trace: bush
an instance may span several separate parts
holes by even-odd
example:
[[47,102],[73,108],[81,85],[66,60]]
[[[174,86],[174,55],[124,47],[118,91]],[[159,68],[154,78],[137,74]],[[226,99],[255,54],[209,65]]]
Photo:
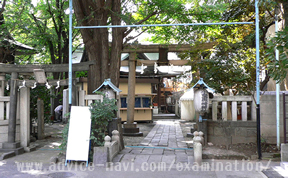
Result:
[[103,146],[104,144],[104,138],[106,134],[107,136],[107,127],[109,123],[116,115],[117,110],[116,99],[110,99],[106,97],[103,94],[103,102],[97,100],[94,104],[93,102],[90,106],[91,118],[91,135],[90,139],[91,143],[91,148],[95,147],[96,146]]

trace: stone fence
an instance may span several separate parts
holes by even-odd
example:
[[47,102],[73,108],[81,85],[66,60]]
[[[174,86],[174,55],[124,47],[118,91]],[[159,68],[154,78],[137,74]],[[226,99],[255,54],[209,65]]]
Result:
[[[229,120],[235,121],[240,120],[245,121],[249,120],[256,121],[256,108],[255,103],[252,97],[250,96],[215,96],[212,100],[211,98],[212,104],[212,119],[213,121],[222,120],[226,121]],[[218,116],[218,103],[221,103],[222,107],[221,108],[221,116]],[[248,113],[252,114],[248,117]],[[237,117],[237,115],[241,116],[242,117]],[[240,106],[237,105],[240,104]]]
[[100,165],[112,162],[113,158],[122,150],[120,142],[119,132],[117,130],[113,130],[112,133],[112,140],[111,137],[107,135],[104,139],[105,141],[104,147],[95,147],[93,148],[94,152],[93,157],[93,164],[96,165]]
[[9,113],[10,97],[8,96],[0,96],[0,121],[3,120],[8,119],[9,117]]

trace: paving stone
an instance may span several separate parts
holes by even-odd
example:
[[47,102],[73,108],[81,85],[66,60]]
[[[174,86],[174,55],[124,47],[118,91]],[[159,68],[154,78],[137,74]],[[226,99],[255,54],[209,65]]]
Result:
[[142,151],[142,149],[134,149],[129,153],[132,154],[140,154]]
[[174,162],[175,164],[176,156],[174,155],[163,155],[162,159],[162,163],[163,162],[170,164]]
[[194,156],[188,156],[188,162],[191,166],[194,162]]
[[125,154],[122,159],[121,162],[134,162],[136,155],[132,154]]
[[150,155],[150,156],[147,162],[150,163],[155,162],[153,163],[158,163],[162,162],[162,159],[163,155]]
[[188,163],[188,156],[186,155],[176,155],[176,163],[180,162],[183,163]]
[[154,148],[144,148],[141,153],[141,155],[146,154],[150,155],[151,154],[153,153]]
[[167,155],[175,155],[174,150],[164,150],[164,153],[162,154]]
[[135,158],[135,162],[134,160],[135,165],[138,164],[141,166],[142,163],[147,162],[150,156],[151,155],[137,155]]
[[163,155],[164,149],[155,148],[152,153],[154,155]]

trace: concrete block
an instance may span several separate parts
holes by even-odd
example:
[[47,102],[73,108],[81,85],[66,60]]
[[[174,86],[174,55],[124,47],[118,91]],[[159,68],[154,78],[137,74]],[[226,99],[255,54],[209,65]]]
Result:
[[257,139],[256,140],[256,135],[255,133],[255,137],[246,137],[232,136],[232,144],[245,143],[249,143],[254,142],[255,143]]
[[288,162],[288,144],[286,143],[287,144],[282,143],[281,146],[281,162]]
[[0,134],[7,134],[8,132],[8,126],[4,125],[6,126],[0,126]]
[[223,128],[215,127],[214,130],[214,135],[217,136],[223,136],[224,135],[224,131]]
[[93,164],[96,166],[101,164],[102,165],[106,165],[108,158],[108,148],[106,147],[94,147],[93,150],[94,150],[93,157]]
[[254,129],[250,128],[252,129],[247,129],[247,137],[255,137],[257,132],[257,130],[255,127]]
[[247,129],[245,128],[241,127],[239,128],[235,128],[235,134],[236,138],[238,136],[242,137],[240,136],[244,136],[243,137],[247,136]]
[[8,133],[4,134],[0,134],[0,142],[3,143],[8,141]]
[[[213,127],[209,127],[207,128],[208,132],[207,130],[208,135],[213,135],[214,133],[214,128]],[[192,132],[191,131],[191,133],[192,133]]]

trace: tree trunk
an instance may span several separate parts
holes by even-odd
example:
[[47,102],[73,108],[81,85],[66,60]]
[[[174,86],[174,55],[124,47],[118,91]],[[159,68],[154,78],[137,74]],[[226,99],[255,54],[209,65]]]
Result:
[[[88,94],[90,94],[101,85],[104,80],[111,77],[112,82],[117,86],[119,86],[120,66],[120,61],[121,53],[123,42],[123,29],[116,28],[112,29],[112,46],[109,51],[109,34],[107,28],[100,28],[98,29],[80,29],[81,34],[86,48],[89,60],[95,60],[97,64],[90,66],[88,74]],[[111,16],[112,25],[121,25],[121,19],[119,15],[121,12],[121,0],[100,0],[95,2],[89,1],[74,0],[73,3],[74,8],[76,17],[79,25],[84,26],[91,26],[108,25],[108,21]]]

